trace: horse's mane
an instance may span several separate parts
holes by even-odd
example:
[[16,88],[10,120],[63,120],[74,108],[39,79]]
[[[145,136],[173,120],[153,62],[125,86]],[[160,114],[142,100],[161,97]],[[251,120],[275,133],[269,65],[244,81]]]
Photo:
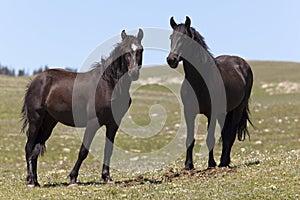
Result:
[[103,72],[103,75],[102,75],[105,80],[109,80],[107,79],[112,78],[119,79],[125,73],[127,69],[122,66],[121,56],[122,57],[127,51],[128,53],[129,45],[131,44],[135,37],[133,36],[128,36],[126,39],[121,42],[116,44],[115,47],[107,58],[102,57],[100,62],[96,62],[92,67],[93,68],[100,68],[101,72]]
[[206,43],[204,38],[198,31],[197,32],[195,28],[191,27],[190,26],[190,31],[192,35],[192,38],[202,46],[209,54],[212,58],[214,58],[213,54],[210,52],[209,48]]

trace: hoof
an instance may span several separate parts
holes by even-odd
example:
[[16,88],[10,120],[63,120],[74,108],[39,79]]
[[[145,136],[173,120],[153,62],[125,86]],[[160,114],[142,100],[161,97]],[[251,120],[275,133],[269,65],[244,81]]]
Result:
[[35,188],[37,186],[33,184],[28,184],[27,187],[30,188]]
[[223,168],[226,167],[224,168],[228,167],[229,168],[230,167],[229,164],[221,164],[223,163],[219,164],[219,166],[217,167]]
[[217,167],[217,165],[210,165],[209,164],[208,169],[212,169]]
[[104,178],[105,185],[106,184],[114,184],[115,182],[109,177],[108,177]]
[[194,165],[192,164],[186,164],[184,168],[186,170],[193,170],[194,169]]
[[77,177],[71,177],[70,175],[70,181],[69,186],[74,185],[74,186],[77,185]]
[[116,182],[111,179],[104,182],[107,184],[116,184],[114,183]]
[[211,162],[208,163],[208,168],[215,168],[217,165],[215,161]]
[[30,188],[40,187],[39,183],[36,183],[32,184],[27,184],[27,187]]

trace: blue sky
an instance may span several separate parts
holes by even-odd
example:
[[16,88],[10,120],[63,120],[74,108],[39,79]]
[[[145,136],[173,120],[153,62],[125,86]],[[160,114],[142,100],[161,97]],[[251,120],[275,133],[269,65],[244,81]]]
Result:
[[[190,16],[193,25],[205,38],[208,45],[215,56],[222,54],[234,54],[239,55],[249,60],[272,60],[300,62],[300,1],[296,0],[279,1],[275,0],[271,1],[254,0],[250,1],[233,0],[223,1],[202,1],[198,0],[192,1],[175,0],[169,1],[158,0],[144,1],[138,0],[123,1],[119,0],[99,1],[53,0],[49,1],[33,0],[22,1],[10,0],[0,0],[0,63],[18,69],[24,69],[28,71],[46,64],[51,67],[66,67],[79,68],[87,57],[96,47],[110,38],[119,34],[123,29],[130,30],[146,27],[155,27],[170,30],[169,21],[170,17],[174,15],[176,22],[184,22],[186,15]],[[166,52],[144,51],[144,65],[165,64]]]

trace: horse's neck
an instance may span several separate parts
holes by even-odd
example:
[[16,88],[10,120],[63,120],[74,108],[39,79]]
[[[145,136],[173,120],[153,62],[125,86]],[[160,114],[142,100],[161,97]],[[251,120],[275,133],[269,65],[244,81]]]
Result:
[[[114,92],[113,92],[115,97],[117,98],[122,97],[120,98],[129,96],[129,90],[132,82],[130,78],[126,72],[124,73],[115,70],[114,72],[117,74],[111,74],[111,75],[107,80]],[[122,67],[118,65],[121,63],[116,63],[118,62],[114,63],[113,62],[114,66],[108,66],[110,67],[114,67],[117,69],[121,69]]]
[[185,78],[191,85],[194,89],[200,93],[204,93],[208,92],[206,87],[210,87],[214,88],[214,86],[212,82],[214,82],[216,74],[216,63],[214,58],[208,51],[198,44],[195,43],[191,46],[195,48],[190,48],[190,52],[186,52],[186,55],[187,59],[183,60],[183,66],[185,74]]
[[196,82],[203,81],[203,76],[211,75],[210,72],[212,68],[216,65],[215,59],[211,54],[210,52],[203,48],[199,42],[195,41],[194,42],[190,44],[190,48],[186,48],[190,50],[186,52],[185,51],[183,56],[186,58],[183,61],[183,65],[185,73],[186,78],[191,79],[198,79],[200,79]]
[[194,66],[190,63],[186,61],[183,61],[183,67],[185,74],[185,79],[187,79],[192,85],[193,83],[198,84],[204,82],[202,75],[199,69],[197,69],[201,66]]
[[[114,91],[115,95],[120,96],[125,95],[125,96],[129,94],[129,90],[131,85],[131,80],[126,73],[122,75],[119,74],[117,78],[117,74],[115,74],[104,72],[107,70],[111,70],[110,67],[115,67],[111,65],[105,69],[102,67],[97,67],[88,72],[89,73],[90,73],[94,80],[100,84],[101,84],[101,81],[99,81],[100,79],[105,82],[106,82],[106,86],[107,85]],[[118,69],[118,66],[114,66],[117,67]]]

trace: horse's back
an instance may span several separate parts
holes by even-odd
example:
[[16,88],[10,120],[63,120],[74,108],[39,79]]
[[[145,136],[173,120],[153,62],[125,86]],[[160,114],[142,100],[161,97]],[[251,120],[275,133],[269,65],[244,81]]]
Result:
[[[41,100],[46,101],[49,92],[57,89],[73,87],[72,83],[74,83],[74,79],[76,78],[76,73],[60,69],[49,69],[37,75],[31,82],[28,87],[27,93],[26,94],[25,99],[30,97],[30,99],[34,98],[38,98]],[[65,95],[68,93],[62,93]]]
[[33,79],[28,88],[24,100],[24,104],[28,111],[29,112],[34,113],[32,112],[46,113],[50,114],[54,118],[63,123],[67,125],[73,125],[72,112],[72,93],[74,84],[77,74],[66,70],[58,69],[49,69],[39,74]]
[[250,65],[242,58],[238,56],[224,55],[222,55],[215,58],[216,62],[219,68],[225,68],[226,71],[233,69],[235,70],[233,71],[241,72],[244,77],[248,76],[250,73],[250,71],[252,76],[252,73]]

